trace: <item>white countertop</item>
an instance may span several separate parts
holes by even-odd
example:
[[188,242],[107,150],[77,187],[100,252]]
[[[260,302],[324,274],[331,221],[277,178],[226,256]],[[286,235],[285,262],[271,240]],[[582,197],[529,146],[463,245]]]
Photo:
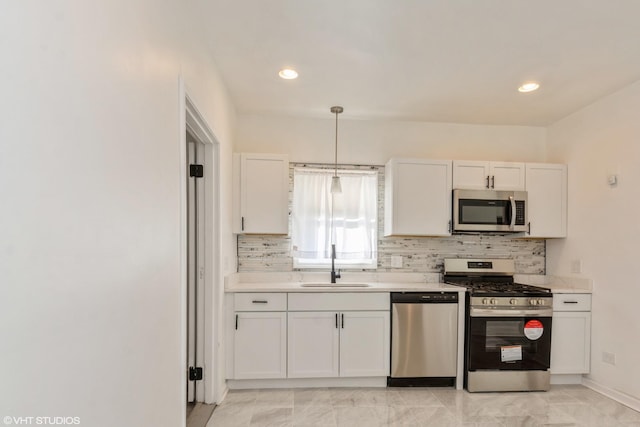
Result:
[[591,279],[579,277],[546,276],[540,275],[519,275],[514,275],[514,280],[518,283],[520,283],[549,288],[554,293],[592,293],[593,286]]
[[[403,291],[426,292],[437,291],[464,292],[465,288],[442,283],[440,273],[374,273],[358,272],[354,273],[344,272],[336,284],[329,286],[329,275],[326,271],[321,273],[293,272],[267,273],[256,272],[254,273],[235,273],[225,277],[225,292],[233,293],[238,292],[398,292]],[[553,293],[592,293],[592,281],[586,278],[537,275],[522,275],[516,274],[514,278],[516,282],[550,288]],[[323,286],[303,286],[306,284],[323,284]],[[366,284],[367,286],[353,286],[358,284]]]
[[[351,287],[349,282],[341,282],[331,286],[311,286],[303,286],[311,284],[311,282],[252,282],[248,283],[236,283],[225,287],[225,291],[234,293],[241,292],[318,292],[377,292],[422,291],[426,292],[437,291],[464,292],[465,288],[449,285],[442,283],[391,283],[369,282],[351,282]],[[354,286],[354,284],[365,284],[368,286]]]

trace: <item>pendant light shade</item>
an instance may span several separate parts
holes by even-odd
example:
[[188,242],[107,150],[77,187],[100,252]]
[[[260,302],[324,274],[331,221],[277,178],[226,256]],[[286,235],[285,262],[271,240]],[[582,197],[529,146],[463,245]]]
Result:
[[340,179],[341,178],[337,176],[333,176],[332,178],[331,185],[331,190],[330,188],[331,193],[341,193],[342,191]]
[[335,120],[336,118],[335,127],[335,146],[334,167],[335,165],[334,173],[331,184],[331,193],[333,194],[342,192],[341,184],[340,179],[337,174],[337,161],[338,139],[338,115],[344,111],[342,106],[334,106],[329,110],[335,114]]

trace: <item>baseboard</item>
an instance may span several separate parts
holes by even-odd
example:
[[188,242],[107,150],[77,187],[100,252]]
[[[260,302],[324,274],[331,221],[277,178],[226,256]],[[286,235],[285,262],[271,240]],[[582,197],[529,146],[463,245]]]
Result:
[[580,374],[551,374],[550,381],[551,385],[560,385],[579,384],[583,384],[583,376]]
[[215,403],[218,404],[224,400],[229,391],[229,389],[225,383],[224,390],[220,393],[219,397]]
[[276,388],[304,388],[337,387],[387,387],[387,377],[365,377],[363,378],[319,378],[307,379],[300,378],[278,379],[248,380],[227,380],[227,385],[229,389],[253,389]]
[[586,378],[583,378],[583,385],[618,402],[636,411],[640,412],[640,400],[636,398],[608,387]]

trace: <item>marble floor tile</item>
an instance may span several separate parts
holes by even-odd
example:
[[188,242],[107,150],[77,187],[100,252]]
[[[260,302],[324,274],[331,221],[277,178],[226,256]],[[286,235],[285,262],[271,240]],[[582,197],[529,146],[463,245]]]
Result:
[[262,389],[257,392],[254,404],[257,406],[263,406],[285,408],[293,408],[294,402],[294,390],[290,389]]
[[640,413],[587,388],[579,385],[566,386],[554,386],[547,392],[495,393],[474,393],[448,388],[340,388],[233,390],[228,393],[224,401],[215,409],[206,427],[298,426],[315,427],[380,427],[385,426],[430,427],[493,426],[508,427],[569,426],[592,427],[640,427]]
[[301,406],[332,406],[332,395],[331,390],[324,388],[319,388],[315,389],[311,388],[312,389],[294,389],[294,407]]
[[269,407],[256,407],[252,414],[249,426],[254,427],[278,427],[293,426],[293,408]]
[[462,423],[454,416],[454,414],[444,407],[412,407],[410,409],[413,416],[416,421],[416,427],[451,427],[458,426]]
[[239,404],[222,402],[223,403],[215,408],[212,415],[207,424],[207,427],[215,426],[216,427],[244,427],[249,426],[254,406],[251,404]]
[[317,405],[312,406],[295,406],[293,410],[293,426],[298,427],[337,427],[336,415],[332,405],[327,405],[323,406]]

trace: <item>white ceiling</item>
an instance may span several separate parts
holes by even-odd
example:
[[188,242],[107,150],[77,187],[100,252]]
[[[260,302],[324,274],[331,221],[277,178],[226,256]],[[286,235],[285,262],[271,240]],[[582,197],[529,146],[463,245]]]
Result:
[[[330,118],[329,106],[342,105],[345,109],[344,118],[386,119],[444,122],[545,126],[640,78],[640,0],[280,0],[197,0],[207,21],[208,40],[212,53],[239,113],[276,114]],[[537,80],[542,86],[537,92],[526,94],[517,93],[517,87],[525,80]],[[278,78],[277,71],[286,66],[294,67],[301,74],[297,80],[287,81]]]

